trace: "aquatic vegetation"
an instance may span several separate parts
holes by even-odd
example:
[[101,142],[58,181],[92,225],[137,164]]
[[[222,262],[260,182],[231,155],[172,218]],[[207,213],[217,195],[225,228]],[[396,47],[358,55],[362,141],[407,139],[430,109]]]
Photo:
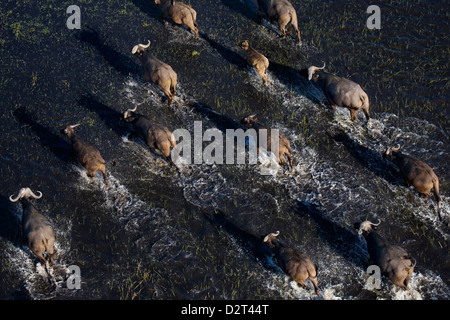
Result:
[[[403,144],[408,151],[427,161],[440,177],[444,213],[449,214],[448,191],[449,184],[448,167],[449,143],[448,82],[448,36],[445,28],[435,28],[437,21],[447,16],[442,8],[419,1],[395,1],[388,12],[382,8],[382,28],[378,31],[365,29],[365,7],[354,3],[321,3],[319,8],[316,0],[295,1],[304,47],[293,37],[278,38],[276,25],[266,21],[259,25],[251,1],[217,1],[212,9],[210,1],[190,0],[198,12],[199,40],[184,28],[166,27],[160,20],[160,9],[150,1],[77,1],[82,10],[82,30],[68,30],[65,25],[67,1],[21,2],[6,0],[0,6],[0,51],[4,71],[0,75],[0,93],[5,110],[0,117],[2,127],[0,171],[7,180],[2,186],[2,194],[8,194],[11,186],[27,183],[53,195],[40,204],[55,225],[60,266],[79,265],[82,273],[82,290],[67,290],[63,279],[48,285],[44,271],[20,245],[19,222],[12,207],[0,196],[0,203],[6,214],[0,217],[1,272],[0,297],[15,297],[15,288],[23,298],[55,299],[314,299],[315,294],[288,281],[267,252],[261,249],[260,236],[279,228],[291,244],[305,248],[317,263],[325,299],[404,298],[449,299],[448,228],[438,223],[431,203],[404,186],[394,169],[380,157],[388,145]],[[194,121],[202,121],[203,128],[236,128],[244,115],[256,114],[291,140],[294,175],[281,171],[276,176],[261,176],[259,165],[192,165],[181,175],[156,154],[126,138],[131,129],[119,121],[118,114],[137,105],[140,112],[173,128],[193,129]],[[368,293],[365,250],[351,229],[355,219],[383,219],[383,236],[405,245],[418,259],[417,273],[411,280],[412,295],[400,295],[384,283],[380,291]],[[361,85],[371,98],[371,123],[364,127],[360,118],[351,124],[347,112],[334,111],[322,102],[323,95],[297,73],[304,67],[327,63],[327,71],[348,77]],[[70,159],[70,146],[58,132],[66,123],[84,123],[84,134],[101,146],[105,160],[117,163],[111,167],[108,190],[99,179],[92,180]],[[133,45],[151,40],[154,54],[173,66],[178,75],[177,95],[169,108],[161,98],[161,89],[142,80],[142,68],[130,52]],[[237,44],[246,39],[263,50],[270,62],[267,85],[262,86],[258,74],[245,66],[245,59]]]

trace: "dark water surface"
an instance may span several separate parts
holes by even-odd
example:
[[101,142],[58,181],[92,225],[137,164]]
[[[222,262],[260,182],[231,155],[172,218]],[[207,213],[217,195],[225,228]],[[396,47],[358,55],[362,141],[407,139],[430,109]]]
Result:
[[[449,182],[449,1],[381,1],[381,30],[369,30],[366,26],[368,4],[357,1],[292,1],[298,13],[304,46],[299,48],[293,35],[280,39],[278,27],[266,20],[259,26],[253,1],[191,0],[190,4],[197,10],[200,35],[198,40],[183,26],[163,25],[159,8],[150,1],[76,1],[81,9],[81,30],[66,29],[68,1],[5,1],[0,4],[0,52],[1,140],[0,171],[3,181],[0,187],[0,298],[5,299],[436,299],[450,299]],[[127,139],[131,128],[119,120],[120,113],[135,106],[144,114],[174,130],[182,127],[193,133],[194,121],[201,121],[203,130],[216,127],[225,135],[226,129],[238,128],[241,117],[255,113],[265,124],[278,129],[290,140],[295,169],[292,175],[285,165],[273,176],[260,175],[261,164],[227,165],[192,164],[179,172],[159,154],[150,150],[138,139]],[[383,277],[380,290],[372,290],[367,284],[369,262],[364,240],[359,238],[352,225],[365,219],[380,220],[379,232],[392,242],[401,245],[418,261],[408,291],[401,290]],[[372,120],[367,125],[361,113],[355,123],[350,123],[347,109],[334,111],[322,102],[323,94],[298,74],[301,69],[325,63],[329,71],[358,82],[370,96]],[[43,266],[31,253],[21,236],[21,206],[7,200],[23,186],[43,192],[43,197],[34,203],[54,225],[59,253],[54,268]],[[400,144],[404,152],[429,164],[440,179],[443,222],[438,219],[433,199],[422,197],[412,188],[406,188],[396,168],[380,156],[388,147]],[[260,238],[277,230],[286,242],[304,251],[319,267],[320,298],[311,289],[304,289],[285,276]],[[152,53],[172,66],[178,75],[177,97],[169,108],[159,87],[143,82],[140,61],[130,53],[133,46],[150,40]],[[99,172],[94,180],[70,157],[70,141],[59,132],[65,125],[80,123],[75,132],[98,148],[107,162],[110,186],[106,189]],[[245,64],[244,53],[237,43],[246,39],[270,60],[267,85],[261,85],[261,77]],[[81,290],[67,287],[68,267],[75,264],[81,271]]]

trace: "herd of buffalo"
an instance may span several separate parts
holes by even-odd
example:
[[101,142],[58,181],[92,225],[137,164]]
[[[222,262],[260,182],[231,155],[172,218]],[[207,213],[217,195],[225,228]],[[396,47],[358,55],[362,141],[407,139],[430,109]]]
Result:
[[[408,253],[399,246],[391,244],[375,231],[377,225],[369,220],[353,225],[366,240],[368,252],[373,263],[379,266],[381,273],[387,277],[396,285],[406,290],[416,262]],[[367,121],[370,121],[368,96],[359,85],[350,80],[325,72],[323,67],[312,66],[299,72],[322,90],[326,98],[335,111],[336,106],[348,109],[353,122],[359,110],[363,111]],[[52,226],[49,220],[36,209],[31,200],[42,198],[42,192],[37,194],[28,188],[22,188],[16,196],[11,196],[10,200],[14,202],[21,200],[23,210],[22,219],[22,230],[30,249],[44,264],[48,261],[51,266],[56,252],[54,248],[55,238]],[[382,156],[397,166],[407,186],[413,186],[420,193],[430,197],[433,190],[440,219],[439,207],[440,201],[438,177],[426,163],[399,152],[400,146],[388,148]],[[281,268],[300,285],[307,287],[303,280],[310,279],[316,291],[319,296],[317,273],[315,266],[306,254],[285,244],[278,239],[279,231],[264,236],[264,241],[273,251]],[[152,120],[144,115],[136,113],[137,107],[127,110],[121,115],[122,120],[133,125],[135,135],[143,139],[151,150],[158,149],[173,164],[170,151],[176,146],[176,140],[167,127]],[[135,45],[130,52],[141,61],[145,80],[156,84],[164,91],[170,105],[176,95],[177,75],[172,67],[153,56],[149,49],[150,41],[148,43]],[[72,142],[72,155],[87,171],[92,178],[98,169],[103,175],[106,186],[108,182],[105,161],[97,149],[77,136],[74,129],[78,125],[69,125],[61,130]],[[278,23],[283,37],[293,28],[301,45],[300,33],[298,29],[296,12],[289,0],[258,0],[258,19],[267,18]],[[196,12],[192,7],[174,0],[154,0],[161,8],[163,21],[169,18],[177,24],[185,24],[198,37],[198,28],[196,20]],[[246,51],[246,60],[263,79],[263,83],[267,82],[266,72],[270,61],[263,55],[251,47],[249,41],[244,41],[239,44]],[[284,163],[285,156],[293,171],[293,163],[290,153],[290,142],[280,134],[280,152],[278,158],[280,165]],[[243,118],[240,123],[249,128],[264,128],[252,114]]]

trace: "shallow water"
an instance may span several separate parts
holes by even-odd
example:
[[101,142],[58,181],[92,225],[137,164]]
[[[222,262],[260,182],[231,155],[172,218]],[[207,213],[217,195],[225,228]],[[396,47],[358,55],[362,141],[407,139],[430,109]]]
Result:
[[[442,201],[441,214],[448,219],[450,212],[448,193],[449,168],[448,41],[448,3],[442,1],[381,4],[382,30],[367,30],[365,8],[358,3],[334,1],[318,4],[311,1],[292,1],[298,13],[304,46],[299,48],[294,37],[278,38],[278,27],[266,21],[257,25],[254,3],[247,1],[221,1],[193,0],[189,3],[197,10],[200,38],[196,39],[183,27],[162,24],[158,7],[147,1],[82,2],[82,30],[68,30],[65,25],[67,1],[49,1],[36,7],[30,3],[6,1],[0,3],[2,72],[0,76],[0,93],[2,98],[0,171],[6,179],[0,188],[1,221],[0,226],[0,296],[4,299],[426,299],[450,299],[449,220],[439,221],[433,199],[421,197],[414,189],[405,187],[395,167],[381,157],[386,148],[400,143],[404,152],[428,163],[439,177]],[[218,128],[225,135],[226,129],[237,129],[242,116],[255,113],[265,124],[275,128],[290,140],[295,171],[283,165],[275,175],[260,175],[264,164],[220,165],[178,163],[172,168],[160,153],[149,150],[141,140],[127,137],[132,128],[119,120],[120,113],[136,105],[142,113],[172,129],[194,130],[194,121],[202,122],[202,129]],[[381,219],[379,233],[404,248],[418,261],[408,291],[404,292],[383,278],[379,291],[367,285],[368,256],[364,241],[353,229],[354,221]],[[326,61],[328,71],[350,77],[366,90],[371,100],[371,121],[367,125],[362,114],[351,124],[347,109],[334,111],[322,102],[323,94],[299,75],[298,70]],[[34,203],[54,225],[59,253],[54,267],[42,266],[21,239],[21,208],[7,199],[25,185],[45,195]],[[306,252],[318,267],[320,298],[311,289],[304,289],[284,275],[260,237],[277,230],[286,242]],[[159,87],[142,81],[141,65],[130,52],[135,43],[151,40],[151,50],[178,73],[177,97],[169,108]],[[109,187],[105,186],[100,173],[90,179],[83,168],[70,158],[70,141],[59,132],[66,124],[82,123],[75,132],[99,148],[108,165]],[[258,74],[245,64],[244,53],[237,43],[246,39],[269,58],[268,84],[262,85]],[[72,264],[81,269],[81,289],[70,289],[67,285]]]

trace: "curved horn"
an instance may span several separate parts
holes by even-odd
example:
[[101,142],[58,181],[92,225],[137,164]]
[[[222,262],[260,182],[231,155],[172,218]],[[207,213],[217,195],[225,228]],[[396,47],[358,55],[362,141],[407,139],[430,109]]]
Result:
[[127,109],[124,114],[125,117],[127,117],[130,112],[135,112],[137,110],[137,106],[136,105],[134,109]]
[[139,43],[139,44],[134,46],[131,52],[133,53],[131,54],[134,54],[139,51],[141,51],[148,48],[149,47],[151,42],[150,41],[149,39],[148,42],[146,45]]
[[35,198],[36,199],[40,199],[42,196],[42,192],[38,191],[36,192],[40,194],[38,195],[36,195],[36,194],[32,192],[30,188],[21,188],[16,198],[15,197],[14,199],[12,194],[9,198],[11,202],[16,202],[20,199],[25,196],[30,196]]
[[321,70],[325,68],[325,61],[323,67],[320,67],[312,66],[308,68],[308,80],[311,80],[313,75],[317,70]]
[[73,125],[70,125],[70,126],[72,129],[80,125],[81,124],[77,124]]
[[386,155],[390,155],[391,153],[391,148],[388,148],[386,152]]
[[280,232],[278,231],[274,233],[271,233],[266,236],[265,237],[263,241],[266,242],[268,241],[270,236],[275,237],[277,237],[278,236]]
[[397,147],[389,147],[387,151],[386,150],[386,155],[390,155],[392,151],[393,151],[397,152],[400,148],[400,144],[397,144]]
[[139,44],[139,47],[142,49],[147,49],[150,45],[151,41],[150,43],[150,40],[148,40],[148,44],[147,45]]
[[397,144],[397,147],[394,148],[394,147],[389,148],[392,150],[390,151],[394,151],[397,152],[400,148],[400,144]]
[[25,190],[26,189],[22,188],[19,191],[19,192],[16,198],[15,197],[14,199],[12,194],[9,198],[11,202],[17,202],[21,197],[22,199]]
[[42,192],[38,191],[36,192],[39,193],[39,196],[32,192],[31,189],[28,188],[30,195],[36,199],[40,199],[42,196],[43,195]]
[[[378,223],[376,224],[372,222],[367,220],[361,223],[358,230],[358,234],[361,235],[363,234],[363,231],[368,231],[371,227],[372,226],[378,226],[381,222],[380,218],[379,220],[378,218]],[[370,224],[370,228],[369,226]]]
[[365,228],[368,222],[369,223],[371,222],[369,221],[365,221],[361,223],[358,230],[358,235],[362,235]]
[[125,119],[129,117],[129,113],[131,112],[135,112],[137,109],[137,104],[134,109],[128,109],[124,112],[123,117]]
[[275,233],[270,233],[269,235],[273,237],[277,237],[280,233],[280,231],[276,231]]

